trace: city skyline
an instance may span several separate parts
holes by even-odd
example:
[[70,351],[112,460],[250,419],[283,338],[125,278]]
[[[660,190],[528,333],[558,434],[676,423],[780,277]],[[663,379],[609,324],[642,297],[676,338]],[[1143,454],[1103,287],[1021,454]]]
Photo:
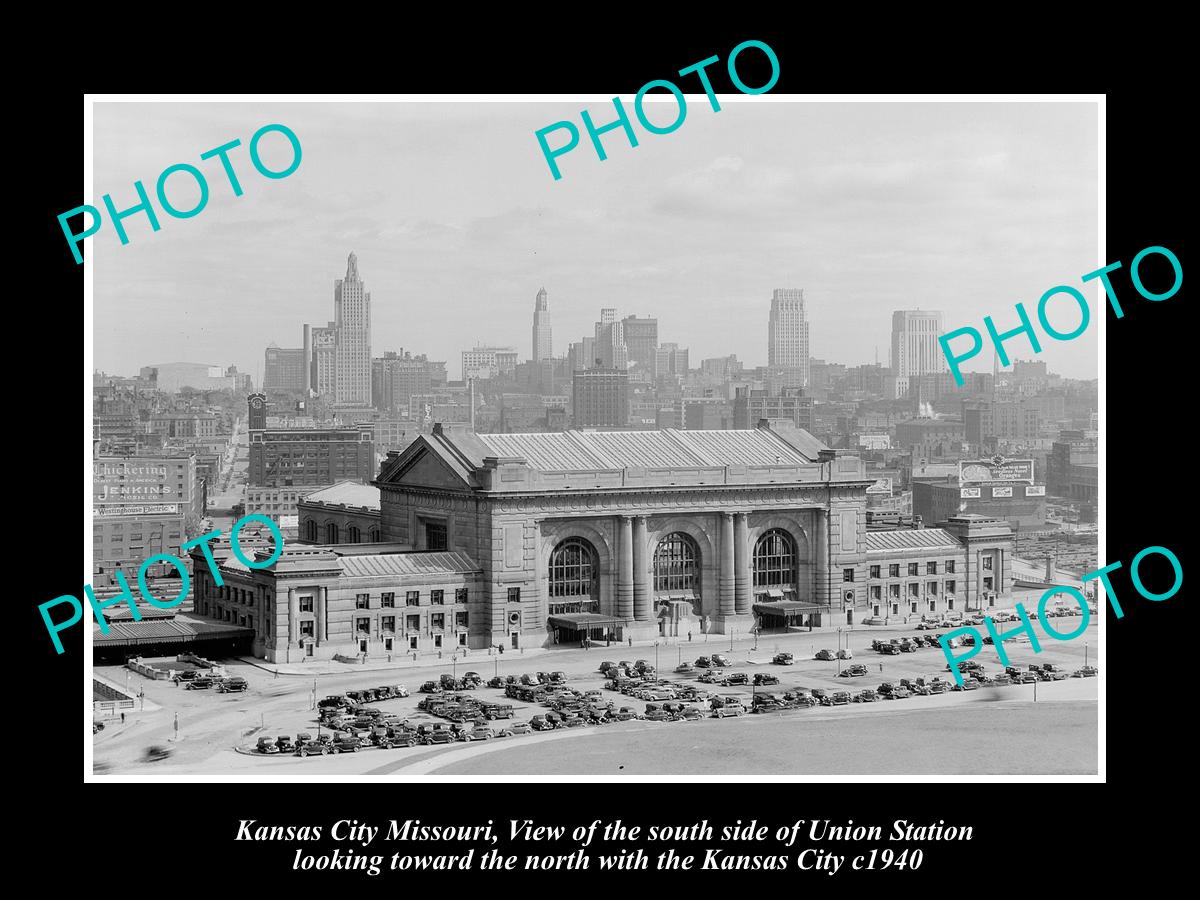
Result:
[[[264,346],[298,347],[302,323],[326,321],[329,285],[349,251],[358,253],[372,281],[373,355],[402,347],[451,363],[474,344],[525,347],[529,339],[528,298],[542,284],[553,295],[560,350],[591,330],[596,310],[616,305],[624,314],[658,318],[661,338],[689,348],[692,360],[735,355],[750,368],[768,361],[764,327],[729,328],[730,322],[764,322],[774,287],[803,287],[814,334],[811,357],[856,365],[886,359],[892,311],[918,307],[942,309],[947,330],[992,316],[1102,263],[1095,260],[1096,182],[1095,111],[1090,104],[775,104],[730,103],[726,117],[698,118],[690,140],[649,145],[634,158],[614,144],[608,162],[587,165],[571,184],[548,185],[524,128],[567,104],[97,104],[95,185],[119,202],[146,170],[195,153],[193,145],[267,116],[296,130],[305,146],[304,164],[287,181],[257,186],[231,205],[214,194],[209,215],[154,232],[134,217],[126,225],[148,233],[124,248],[98,239],[92,249],[97,313],[94,368],[119,374],[174,359],[235,366],[261,380]],[[1075,378],[1096,378],[1095,331],[1042,353],[1054,370]],[[990,372],[991,360],[979,358],[970,370]],[[262,302],[243,303],[249,290]]]

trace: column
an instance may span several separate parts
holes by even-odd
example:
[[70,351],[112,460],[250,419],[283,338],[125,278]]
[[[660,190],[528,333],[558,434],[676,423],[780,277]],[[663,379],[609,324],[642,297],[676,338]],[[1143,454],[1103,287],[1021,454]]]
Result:
[[317,615],[316,630],[317,639],[319,643],[326,641],[327,615],[327,589],[324,585],[318,588],[318,593],[316,603],[316,611]]
[[626,515],[619,518],[618,560],[616,594],[617,604],[616,614],[618,618],[633,619],[633,552],[632,519]]
[[647,541],[647,525],[645,516],[638,516],[633,519],[632,539],[633,551],[633,609],[635,621],[649,621],[651,617],[651,587],[646,545]]
[[722,617],[735,615],[735,576],[734,529],[732,513],[721,513],[720,549],[719,600],[719,613]]
[[751,613],[752,597],[752,577],[750,565],[750,555],[747,513],[736,513],[734,519],[735,590],[735,607],[737,615],[747,615]]
[[296,642],[298,629],[298,599],[295,588],[288,588],[288,633],[289,644]]
[[814,509],[815,566],[814,589],[816,603],[823,606],[831,606],[829,558],[830,521],[829,512],[822,508]]

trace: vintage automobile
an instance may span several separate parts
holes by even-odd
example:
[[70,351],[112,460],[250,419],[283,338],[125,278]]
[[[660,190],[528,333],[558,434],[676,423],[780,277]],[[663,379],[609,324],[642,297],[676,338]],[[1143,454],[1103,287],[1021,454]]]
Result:
[[879,648],[879,652],[886,655],[898,655],[902,652],[900,647],[898,644],[888,643],[882,643]]
[[507,727],[507,730],[511,732],[512,735],[521,735],[530,733],[532,729],[528,722],[515,722]]
[[968,677],[963,679],[962,684],[956,684],[951,687],[951,690],[957,692],[975,690],[979,689],[979,682],[972,678]]
[[908,699],[914,695],[908,688],[901,686],[897,686],[891,693],[883,697],[883,699],[897,700],[902,699]]
[[514,710],[512,706],[508,704],[486,703],[481,706],[484,717],[489,720],[504,719],[511,719],[514,715]]
[[872,616],[863,620],[863,624],[875,626],[887,624],[884,618],[877,616]]
[[877,692],[872,689],[864,689],[854,696],[854,702],[876,702],[879,698]]
[[1091,666],[1085,666],[1080,668],[1073,673],[1072,677],[1094,677],[1098,676],[1098,668]]
[[777,654],[772,658],[772,663],[778,665],[794,665],[794,658],[792,653],[782,652]]
[[550,730],[558,726],[554,719],[550,718],[550,714],[546,715],[537,715],[533,716],[529,723],[532,729],[536,731]]
[[467,733],[467,739],[470,741],[484,741],[491,740],[495,735],[491,728],[484,726],[476,726]]
[[819,660],[831,661],[837,659],[836,651],[827,649],[821,649],[823,650],[817,651],[814,658]]
[[504,677],[496,675],[486,683],[489,688],[501,689],[505,687],[506,683]]
[[332,695],[323,699],[318,702],[318,708],[322,710],[327,709],[335,710],[347,707],[349,706],[349,700],[343,695]]
[[750,682],[749,676],[743,672],[731,672],[726,675],[724,680],[727,685],[742,685],[749,684]]
[[811,691],[811,696],[819,703],[823,705],[828,705],[827,702],[830,692],[825,689],[819,688],[813,688]]
[[422,736],[420,740],[420,744],[427,745],[453,743],[459,740],[458,734],[448,729],[441,728],[432,731]]
[[274,739],[270,737],[259,737],[256,748],[256,752],[267,754],[274,754],[279,752],[279,748],[276,744]]
[[197,670],[188,670],[175,673],[171,680],[176,684],[190,681],[200,676],[200,672]]
[[335,734],[331,743],[331,749],[336,754],[347,752],[359,752],[362,746],[362,744],[359,738],[346,732],[339,732]]
[[860,677],[868,675],[867,667],[862,664],[853,664],[839,672],[837,677]]
[[695,660],[695,666],[702,668],[710,668],[712,665],[711,659],[706,656],[701,656]]
[[730,660],[726,657],[720,654],[712,654],[711,659],[712,665],[718,667],[727,667],[731,666]]
[[824,705],[834,706],[841,705],[849,705],[852,701],[852,695],[846,691],[838,691],[832,693],[828,698],[828,703]]
[[714,705],[712,709],[712,716],[718,718],[732,716],[739,716],[744,715],[746,711],[740,699],[735,697],[730,697],[726,698],[714,698],[713,703],[719,705]]
[[276,742],[276,746],[281,753],[286,753],[293,752],[296,746],[290,735],[282,735],[277,737]]
[[420,692],[425,693],[437,693],[442,691],[441,685],[435,681],[425,681],[420,688]]
[[210,688],[214,685],[214,680],[210,677],[204,676],[200,676],[184,683],[185,689],[190,690],[204,690]]
[[926,630],[933,630],[940,627],[940,623],[922,620],[915,627],[917,631]]
[[836,658],[841,660],[852,659],[853,657],[852,651],[848,648],[842,648],[837,651]]
[[769,673],[754,673],[753,684],[757,686],[764,685],[773,685],[781,683],[778,677]]
[[241,677],[232,677],[217,684],[217,692],[243,692],[247,690],[249,686],[247,681]]
[[677,666],[674,670],[677,674],[692,674],[695,672],[695,668],[692,664],[684,662]]
[[302,741],[298,740],[298,745],[293,754],[302,757],[306,757],[310,755],[328,755],[330,751],[327,742],[310,739]]

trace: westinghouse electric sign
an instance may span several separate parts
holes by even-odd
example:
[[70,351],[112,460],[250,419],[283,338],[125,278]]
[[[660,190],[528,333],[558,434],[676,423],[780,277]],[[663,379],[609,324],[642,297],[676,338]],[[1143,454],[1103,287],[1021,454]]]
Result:
[[[160,173],[155,184],[155,192],[159,205],[168,216],[179,219],[191,218],[202,212],[209,202],[210,190],[205,174],[193,164],[180,162],[169,166]],[[286,178],[298,169],[301,161],[302,151],[299,139],[291,129],[281,124],[268,124],[258,129],[251,138],[248,147],[251,164],[262,177],[276,180]],[[104,223],[104,216],[97,207],[85,204],[57,216],[58,221],[77,263],[84,261],[78,246],[83,240],[99,232]],[[142,180],[136,180],[132,186],[138,202],[120,211],[111,194],[103,194],[102,201],[122,246],[131,243],[122,221],[139,213],[144,213],[153,231],[160,231],[161,223]],[[241,146],[241,139],[235,139],[212,149],[202,152],[199,157],[200,161],[218,160],[234,197],[242,196],[244,191],[230,154]],[[284,169],[272,170],[266,166],[261,157],[259,146],[265,135],[279,133],[289,142],[293,159]],[[168,180],[178,173],[174,185],[182,179],[193,179],[199,190],[199,197],[192,209],[180,209],[168,199]],[[73,232],[67,220],[81,213],[92,218],[80,233]]]

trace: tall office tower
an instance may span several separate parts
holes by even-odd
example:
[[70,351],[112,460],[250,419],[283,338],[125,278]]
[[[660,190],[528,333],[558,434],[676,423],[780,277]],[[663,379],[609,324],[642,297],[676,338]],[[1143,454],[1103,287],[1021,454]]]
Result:
[[595,324],[594,351],[596,359],[588,362],[587,369],[596,366],[626,370],[628,365],[628,352],[625,341],[622,322],[617,320],[617,310],[610,308],[601,309],[601,320]]
[[656,318],[644,318],[640,319],[636,316],[627,316],[622,321],[622,335],[627,349],[629,361],[653,374],[655,373],[656,357],[658,346],[658,323]]
[[787,369],[795,373],[796,387],[807,387],[809,383],[809,327],[806,319],[803,289],[775,289],[773,293],[769,321],[768,367],[775,369]]
[[948,371],[948,364],[937,340],[942,331],[942,314],[938,311],[903,310],[893,312],[890,364],[895,377],[897,398],[908,395],[911,377],[944,373]]
[[337,329],[332,321],[325,326],[305,326],[308,330],[308,338],[310,375],[309,382],[312,393],[333,399],[336,369]]
[[629,422],[629,375],[627,371],[608,368],[596,368],[573,372],[572,383],[573,409],[573,423],[576,428],[626,428]]
[[371,405],[371,363],[370,294],[366,292],[358,271],[356,253],[350,252],[346,276],[335,283],[335,321],[337,329],[337,344],[335,360],[334,404]]
[[553,358],[550,313],[548,307],[548,298],[546,290],[543,286],[536,295],[532,337],[532,361],[536,363]]
[[291,393],[300,394],[304,391],[306,361],[303,348],[289,349],[280,348],[272,342],[265,351],[263,391],[269,393]]

